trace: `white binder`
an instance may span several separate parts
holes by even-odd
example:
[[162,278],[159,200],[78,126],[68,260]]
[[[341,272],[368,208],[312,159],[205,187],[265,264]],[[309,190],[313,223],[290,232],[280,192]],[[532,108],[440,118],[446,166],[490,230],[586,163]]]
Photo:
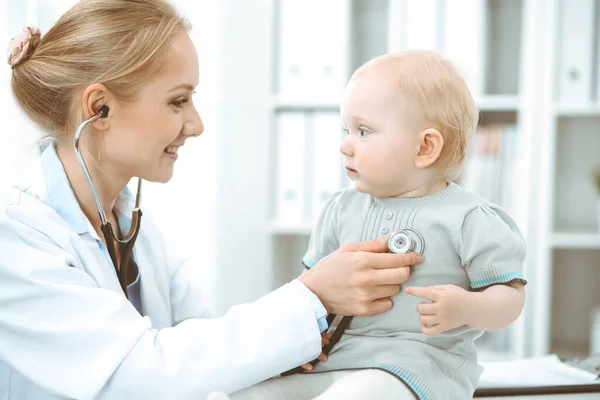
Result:
[[[596,102],[596,104],[600,104],[600,40],[597,39],[596,42],[597,46],[596,47],[596,63],[595,67],[596,79],[596,94],[594,99]],[[596,19],[597,25],[596,23],[594,34],[596,38],[600,38],[600,1],[597,0],[595,13],[596,15]]]
[[276,222],[288,224],[304,222],[304,216],[305,190],[304,192],[306,160],[306,119],[303,113],[293,112],[276,114],[276,141],[277,145],[276,162],[277,185],[276,190]]
[[[311,55],[307,60],[313,72],[314,79],[311,83],[312,90],[317,98],[336,99],[340,97],[349,77],[350,15],[350,0],[312,0],[308,3],[315,3],[309,24],[311,26],[305,26],[305,31],[310,31],[312,36]],[[303,0],[302,3],[307,3]]]
[[329,0],[325,1],[315,0],[279,0],[278,74],[279,80],[279,95],[287,98],[292,97],[303,99],[326,98],[339,98],[348,78],[348,68],[350,7],[349,0]]
[[439,0],[394,0],[388,2],[388,47],[389,51],[397,51],[417,49],[437,50],[439,46],[441,32],[439,28],[441,20],[441,14],[439,8]]
[[307,64],[311,54],[309,29],[307,29],[307,22],[310,17],[309,11],[311,8],[304,2],[292,0],[279,0],[278,7],[278,32],[280,34],[275,36],[278,41],[277,45],[278,67],[278,84],[279,94],[299,94],[307,92],[307,85],[313,78]]
[[565,104],[586,104],[591,100],[594,35],[595,0],[560,0],[559,42],[558,95],[558,102]]
[[317,112],[313,118],[311,143],[312,141],[312,166],[311,215],[312,221],[315,221],[323,207],[332,194],[341,187],[342,183],[343,162],[343,158],[339,150],[342,137],[342,127],[339,114],[331,112]]
[[442,43],[439,50],[446,57],[451,60],[469,87],[473,95],[477,97],[484,94],[486,53],[485,48],[486,38],[484,34],[487,30],[485,24],[487,17],[487,1],[481,0],[461,0],[459,7],[455,0],[444,0],[443,7],[444,20],[442,24],[443,28]]

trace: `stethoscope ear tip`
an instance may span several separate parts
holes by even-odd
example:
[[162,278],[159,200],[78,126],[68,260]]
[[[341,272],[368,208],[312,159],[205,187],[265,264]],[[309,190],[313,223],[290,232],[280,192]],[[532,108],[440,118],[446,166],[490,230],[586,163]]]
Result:
[[107,105],[103,105],[98,111],[100,118],[105,118],[108,116],[109,110],[108,106]]

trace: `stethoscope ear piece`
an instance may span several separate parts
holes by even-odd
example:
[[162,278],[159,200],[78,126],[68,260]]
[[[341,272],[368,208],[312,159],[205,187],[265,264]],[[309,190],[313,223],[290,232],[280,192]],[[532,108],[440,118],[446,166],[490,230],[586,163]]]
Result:
[[97,114],[98,114],[100,118],[105,118],[108,116],[109,110],[108,106],[107,105],[103,105],[98,111]]

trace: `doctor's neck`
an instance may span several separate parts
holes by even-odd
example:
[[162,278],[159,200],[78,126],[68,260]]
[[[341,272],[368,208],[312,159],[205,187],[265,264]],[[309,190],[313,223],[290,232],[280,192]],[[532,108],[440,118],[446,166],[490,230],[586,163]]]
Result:
[[[80,207],[100,237],[102,237],[101,226],[101,222],[94,197],[82,169],[77,160],[75,150],[67,144],[57,144],[57,152]],[[82,149],[82,154],[87,166],[92,179],[95,185],[107,217],[111,224],[115,227],[114,207],[121,192],[130,181],[131,177],[120,176],[102,165],[96,160],[86,151]]]

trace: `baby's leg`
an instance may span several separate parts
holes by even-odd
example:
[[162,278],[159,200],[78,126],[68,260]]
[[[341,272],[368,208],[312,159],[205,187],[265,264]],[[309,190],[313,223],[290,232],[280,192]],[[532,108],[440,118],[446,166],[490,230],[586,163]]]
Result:
[[230,395],[231,400],[278,400],[282,399],[289,400],[309,400],[324,392],[333,382],[335,378],[331,373],[307,374],[297,374],[279,378],[270,379],[234,393]]
[[418,400],[411,391],[396,377],[383,371],[377,370],[362,370],[354,372],[347,373],[340,377],[323,393],[319,396],[314,398],[314,400],[335,400],[339,399],[352,400],[362,400],[366,399],[375,400]]

